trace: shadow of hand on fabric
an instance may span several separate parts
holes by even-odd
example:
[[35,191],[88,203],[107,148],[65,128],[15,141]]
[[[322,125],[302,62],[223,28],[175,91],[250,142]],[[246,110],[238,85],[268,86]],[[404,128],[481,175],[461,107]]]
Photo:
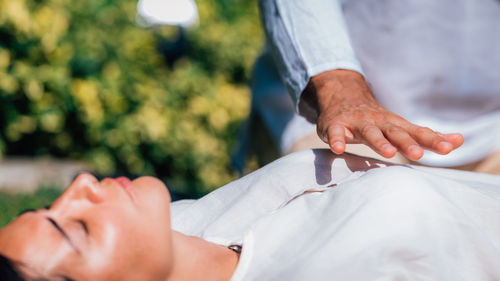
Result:
[[366,171],[371,169],[397,165],[392,163],[348,153],[344,153],[340,155],[337,155],[327,149],[313,149],[313,153],[315,154],[315,158],[314,162],[315,168],[315,175],[317,184],[322,185],[326,184],[332,181],[332,166],[335,159],[343,159],[346,163],[347,167],[353,172],[358,171]]

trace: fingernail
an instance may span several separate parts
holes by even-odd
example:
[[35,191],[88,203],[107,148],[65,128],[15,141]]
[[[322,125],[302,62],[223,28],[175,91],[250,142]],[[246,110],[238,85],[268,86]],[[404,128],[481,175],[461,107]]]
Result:
[[408,152],[412,153],[413,152],[420,152],[421,150],[422,149],[418,146],[416,145],[412,145],[408,148]]
[[343,147],[343,143],[338,141],[334,143],[333,146],[335,148],[341,149]]
[[389,150],[392,146],[389,144],[385,144],[381,146],[381,150]]
[[438,148],[445,150],[443,149],[446,149],[447,150],[453,147],[454,146],[450,143],[446,141],[442,141],[438,143]]

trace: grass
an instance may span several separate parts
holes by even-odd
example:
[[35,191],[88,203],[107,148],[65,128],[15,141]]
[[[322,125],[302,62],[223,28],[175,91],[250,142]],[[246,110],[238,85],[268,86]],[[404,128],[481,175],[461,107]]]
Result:
[[44,207],[50,205],[62,192],[62,190],[57,188],[50,188],[44,187],[37,190],[37,191],[31,194],[17,193],[10,193],[0,192],[0,228],[4,226],[8,223],[14,218],[22,211],[28,209],[35,209]]

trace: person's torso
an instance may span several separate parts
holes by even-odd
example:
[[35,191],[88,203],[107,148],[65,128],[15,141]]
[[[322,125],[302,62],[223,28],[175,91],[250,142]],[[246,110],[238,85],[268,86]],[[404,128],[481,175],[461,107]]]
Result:
[[[453,267],[464,262],[481,265],[480,260],[496,252],[489,244],[500,242],[495,234],[500,228],[483,229],[479,227],[471,233],[456,233],[453,227],[457,225],[468,225],[473,222],[480,226],[488,226],[494,221],[499,210],[497,203],[500,197],[496,184],[498,177],[486,175],[434,170],[423,172],[406,167],[393,167],[376,169],[347,176],[347,166],[357,170],[365,165],[373,167],[381,163],[355,157],[346,160],[338,159],[330,164],[323,158],[313,165],[331,166],[333,178],[328,181],[339,184],[328,184],[309,189],[298,189],[292,186],[288,190],[293,192],[276,197],[273,191],[274,183],[281,183],[281,177],[266,173],[247,178],[246,181],[259,182],[258,177],[267,176],[269,184],[262,182],[251,187],[256,193],[240,190],[237,199],[232,202],[226,201],[225,190],[215,191],[211,197],[199,199],[199,206],[192,202],[180,208],[177,202],[173,204],[173,228],[190,235],[195,235],[222,245],[241,244],[243,249],[238,266],[231,281],[280,280],[308,280],[329,281],[333,276],[338,280],[373,280],[379,278],[420,276],[424,279],[433,280],[445,276],[445,272],[454,272]],[[446,250],[448,246],[464,242],[465,238],[474,240],[476,244],[470,244],[473,249],[486,248],[488,253],[478,250],[447,260],[453,254]],[[453,202],[444,205],[421,199],[420,194],[426,195],[429,190],[445,199],[439,202]],[[448,270],[428,270],[440,266],[432,262],[434,258],[442,259],[449,266]],[[295,172],[294,178],[302,174],[286,164],[298,164],[293,160],[280,163],[282,168]],[[478,235],[493,234],[493,239],[477,240]],[[476,280],[486,272],[472,273]],[[434,224],[421,223],[429,220],[432,216]],[[435,245],[449,245],[438,250]],[[189,220],[198,221],[195,225],[189,224]],[[271,209],[269,203],[278,203]],[[304,176],[311,177],[307,170]],[[416,260],[405,260],[410,256]],[[341,177],[336,176],[337,171],[341,173]],[[312,187],[315,180],[310,178]]]

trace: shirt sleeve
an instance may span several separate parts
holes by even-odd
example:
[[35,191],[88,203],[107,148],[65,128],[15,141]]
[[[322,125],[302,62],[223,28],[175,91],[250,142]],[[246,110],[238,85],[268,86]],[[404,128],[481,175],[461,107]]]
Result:
[[348,34],[343,15],[340,0],[259,0],[263,23],[268,41],[268,45],[273,55],[282,78],[297,108],[300,112],[301,95],[311,77],[328,70],[339,69],[346,69],[356,71],[363,74],[360,64],[355,55]]

